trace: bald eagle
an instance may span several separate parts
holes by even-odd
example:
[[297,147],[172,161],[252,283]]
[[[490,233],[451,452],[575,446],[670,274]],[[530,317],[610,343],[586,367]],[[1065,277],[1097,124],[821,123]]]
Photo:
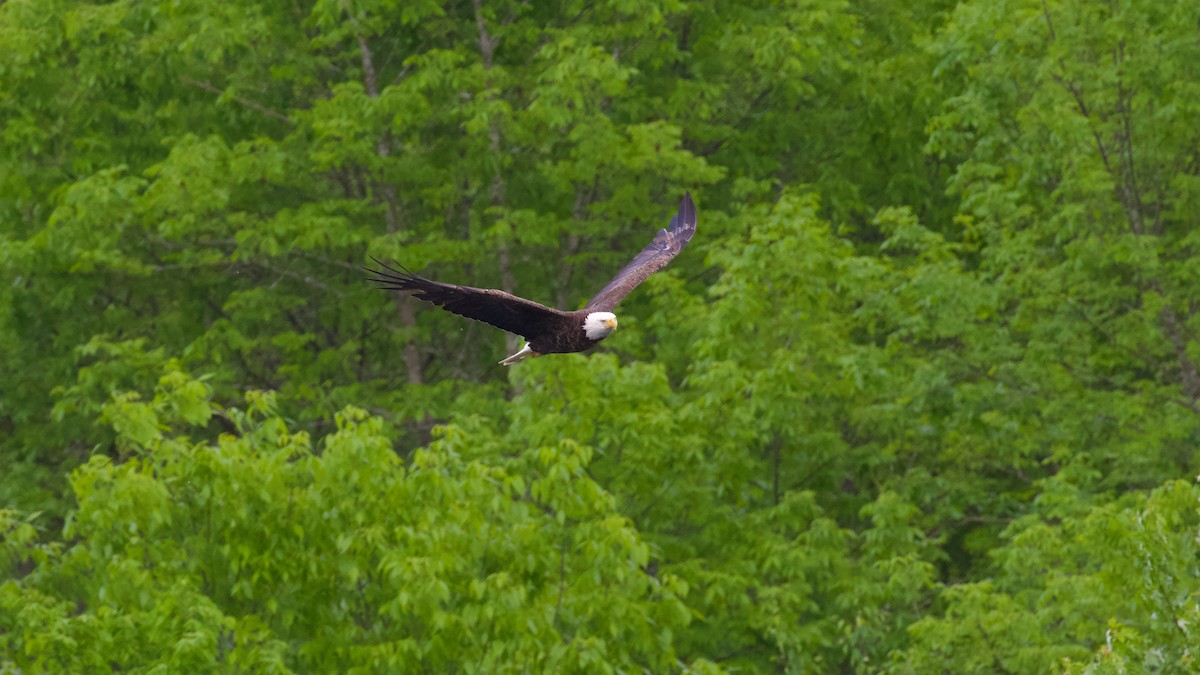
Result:
[[666,229],[659,230],[652,241],[579,311],[557,310],[497,289],[483,289],[438,282],[423,278],[397,264],[398,269],[371,258],[381,269],[366,268],[374,275],[368,279],[382,289],[409,292],[415,297],[467,318],[486,323],[526,338],[526,345],[498,363],[508,366],[527,358],[546,354],[580,352],[592,348],[616,329],[619,322],[613,311],[622,299],[652,274],[664,267],[685,248],[695,232],[697,223],[696,210],[690,194],[686,192],[677,214]]

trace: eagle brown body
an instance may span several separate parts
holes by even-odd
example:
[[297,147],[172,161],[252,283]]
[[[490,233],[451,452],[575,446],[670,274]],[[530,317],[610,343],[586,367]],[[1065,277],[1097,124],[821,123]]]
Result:
[[568,311],[551,308],[497,289],[484,289],[432,281],[419,276],[399,266],[394,268],[374,260],[383,269],[369,269],[375,276],[369,279],[383,289],[409,292],[418,299],[435,304],[450,312],[489,324],[524,337],[527,343],[523,349],[500,362],[509,365],[529,356],[586,351],[616,329],[616,317],[611,312],[625,296],[652,274],[666,266],[687,244],[695,232],[697,222],[695,209],[690,194],[686,194],[668,228],[660,230],[652,241],[579,311]]

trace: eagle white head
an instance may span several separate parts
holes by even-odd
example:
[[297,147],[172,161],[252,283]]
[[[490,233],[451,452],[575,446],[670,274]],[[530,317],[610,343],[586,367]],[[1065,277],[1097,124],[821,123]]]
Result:
[[613,313],[601,311],[589,313],[585,319],[583,326],[586,337],[597,342],[607,337],[618,327],[618,322],[616,317]]

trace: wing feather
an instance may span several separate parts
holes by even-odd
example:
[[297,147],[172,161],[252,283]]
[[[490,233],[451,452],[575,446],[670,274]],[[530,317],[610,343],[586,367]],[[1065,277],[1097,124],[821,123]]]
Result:
[[600,311],[612,311],[623,298],[650,276],[664,267],[684,249],[695,233],[697,222],[695,207],[689,192],[684,196],[678,212],[667,229],[659,230],[653,241],[640,252],[598,293],[586,305],[586,309]]
[[393,268],[372,257],[372,259],[381,269],[365,268],[375,276],[367,279],[382,289],[409,292],[416,298],[439,306],[448,311],[470,319],[483,322],[521,336],[530,341],[543,332],[550,321],[562,316],[562,312],[500,290],[476,288],[432,281],[419,276],[397,264],[400,269]]

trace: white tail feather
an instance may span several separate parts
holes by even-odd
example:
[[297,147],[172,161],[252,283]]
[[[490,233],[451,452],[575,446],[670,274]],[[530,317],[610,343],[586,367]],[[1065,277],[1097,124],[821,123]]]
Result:
[[500,361],[499,364],[507,366],[515,364],[534,354],[528,343],[526,343],[522,349]]

